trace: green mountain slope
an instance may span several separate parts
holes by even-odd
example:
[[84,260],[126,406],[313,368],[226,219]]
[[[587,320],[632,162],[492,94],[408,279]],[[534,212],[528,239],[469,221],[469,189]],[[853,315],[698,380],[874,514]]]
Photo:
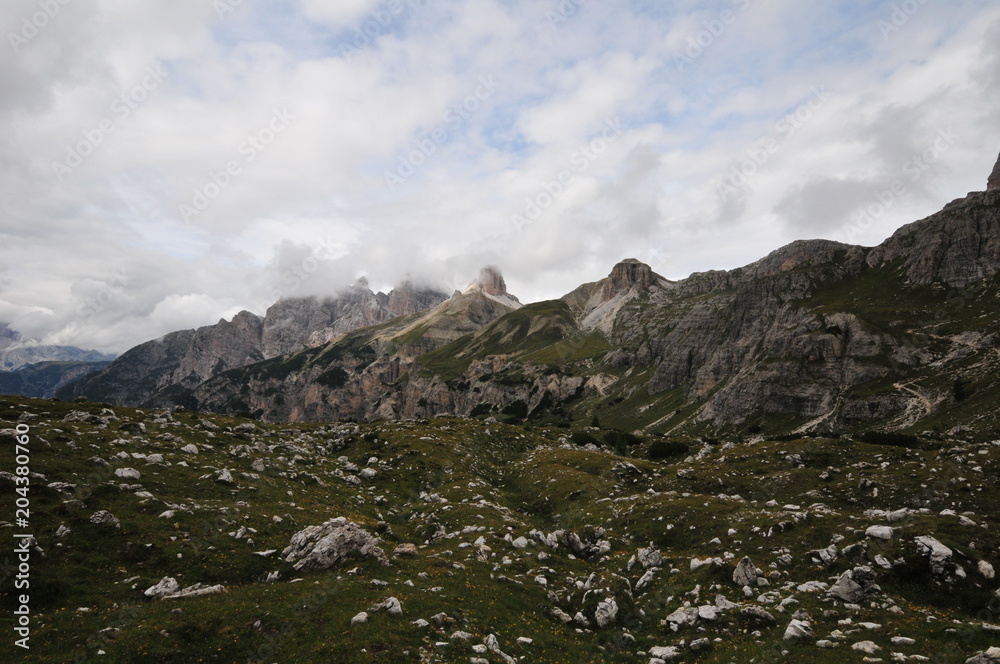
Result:
[[[958,663],[996,643],[997,581],[988,575],[1000,561],[998,468],[1000,445],[975,438],[916,439],[868,436],[870,440],[812,438],[778,441],[629,440],[629,458],[616,455],[603,443],[621,438],[609,431],[530,428],[457,419],[363,424],[265,424],[221,416],[0,397],[0,439],[4,468],[15,470],[15,426],[28,429],[30,484],[18,483],[14,471],[0,474],[6,513],[14,515],[15,488],[28,486],[29,524],[0,523],[0,532],[34,534],[29,561],[30,650],[15,652],[22,662],[343,662],[505,662],[503,655],[532,662],[647,662],[654,653],[677,652],[674,661],[706,664],[773,660],[828,664],[862,656],[851,645],[869,640],[884,658],[893,652]],[[280,556],[296,533],[338,517],[347,518],[375,537],[390,565],[369,557],[350,558],[327,569],[298,570]],[[827,594],[840,576],[866,564],[878,586],[851,603]],[[0,626],[13,635],[15,554],[3,553]],[[186,589],[202,583],[203,596],[153,600],[144,593],[167,577]],[[763,577],[745,592],[734,580],[736,565],[747,555]],[[935,566],[916,542],[930,535],[950,553]],[[807,621],[814,636],[796,642],[782,639],[792,619]],[[371,609],[391,596],[401,602],[401,616]],[[360,611],[369,613],[367,623],[351,625]]]

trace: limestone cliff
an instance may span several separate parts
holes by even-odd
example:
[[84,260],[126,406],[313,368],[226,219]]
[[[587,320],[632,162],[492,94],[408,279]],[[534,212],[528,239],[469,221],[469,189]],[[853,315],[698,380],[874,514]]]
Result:
[[335,297],[321,299],[316,297],[283,299],[271,306],[263,317],[244,311],[229,321],[221,320],[215,325],[172,333],[129,350],[104,370],[61,389],[58,393],[64,399],[81,395],[122,405],[157,405],[173,403],[183,394],[222,372],[327,343],[356,329],[377,324],[407,313],[414,313],[445,300],[444,294],[429,288],[421,288],[408,281],[387,294],[371,292],[365,280]]

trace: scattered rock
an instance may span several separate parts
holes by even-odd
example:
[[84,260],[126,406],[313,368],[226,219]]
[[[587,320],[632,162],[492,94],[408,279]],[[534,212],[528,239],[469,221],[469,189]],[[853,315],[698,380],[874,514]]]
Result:
[[400,601],[395,597],[390,597],[383,601],[368,608],[368,611],[373,612],[385,611],[390,615],[403,615],[403,610]]
[[914,539],[920,554],[928,559],[932,574],[940,579],[949,581],[956,577],[965,578],[965,573],[961,566],[955,563],[952,550],[931,536],[921,536]]
[[867,654],[875,654],[882,649],[881,647],[871,641],[862,641],[853,644],[851,647],[853,650],[863,652]]
[[318,526],[310,526],[292,536],[289,546],[284,549],[281,555],[287,562],[291,562],[297,571],[327,569],[341,564],[350,558],[360,556],[372,556],[388,567],[389,561],[378,544],[378,540],[356,524],[342,517],[338,517]]
[[875,583],[875,574],[871,567],[861,566],[847,571],[842,574],[834,585],[828,592],[829,596],[850,604],[858,604],[870,596],[878,593],[882,590]]
[[103,524],[112,525],[116,528],[121,528],[119,519],[110,512],[105,510],[100,510],[91,515],[89,521],[93,524]]
[[595,613],[595,620],[599,628],[605,628],[614,623],[617,617],[618,611],[618,605],[613,597],[609,597],[598,604]]
[[798,619],[792,619],[786,629],[783,636],[783,641],[796,641],[814,638],[814,633],[809,623]]
[[733,575],[733,580],[739,587],[755,586],[762,573],[755,566],[749,557],[744,557],[737,565]]
[[683,656],[683,652],[674,646],[668,646],[664,647],[653,647],[649,649],[648,654],[652,658],[667,662],[678,659]]
[[368,612],[360,612],[351,619],[351,625],[354,625],[367,623],[369,616]]
[[150,598],[160,598],[177,592],[181,587],[174,577],[164,577],[161,581],[145,590],[144,595]]
[[225,587],[221,585],[205,586],[199,582],[182,590],[162,596],[161,599],[166,600],[187,598],[204,596],[225,593]]
[[866,537],[873,539],[877,539],[885,541],[889,541],[893,539],[895,531],[894,528],[887,526],[881,526],[878,525],[869,527],[866,531]]
[[749,606],[741,609],[739,614],[742,616],[758,622],[772,625],[777,623],[776,619],[771,613],[759,606]]

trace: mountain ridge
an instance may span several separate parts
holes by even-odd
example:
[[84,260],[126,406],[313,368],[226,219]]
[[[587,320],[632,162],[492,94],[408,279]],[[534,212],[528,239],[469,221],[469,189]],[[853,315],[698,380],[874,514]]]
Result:
[[[896,431],[920,426],[955,427],[963,409],[976,409],[973,426],[999,432],[1000,425],[986,403],[1000,392],[994,376],[1000,356],[994,349],[1000,336],[1000,191],[992,189],[951,202],[938,212],[901,228],[875,248],[817,239],[794,241],[745,266],[731,270],[695,273],[680,281],[667,280],[636,259],[624,259],[603,279],[582,285],[559,299],[523,305],[509,294],[499,269],[486,267],[469,288],[417,314],[387,320],[300,351],[214,373],[206,379],[172,387],[156,405],[173,404],[231,414],[249,414],[271,421],[411,419],[441,415],[478,416],[492,414],[519,421],[580,423],[598,417],[628,431],[698,432],[738,427],[771,427],[774,431],[843,429],[875,425]],[[955,384],[966,381],[975,397],[958,399]]]

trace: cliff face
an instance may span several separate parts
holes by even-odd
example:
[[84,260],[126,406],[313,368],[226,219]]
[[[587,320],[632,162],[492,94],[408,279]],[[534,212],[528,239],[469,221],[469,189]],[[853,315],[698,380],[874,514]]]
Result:
[[987,186],[987,190],[990,191],[1000,188],[1000,157],[998,157],[997,163],[988,179]]
[[[499,276],[485,271],[473,286],[421,317],[403,318],[394,329],[359,330],[326,346],[218,376],[191,392],[191,402],[211,410],[252,413],[269,420],[389,419],[493,413],[507,417],[545,421],[601,418],[601,422],[629,430],[692,431],[760,425],[811,431],[876,425],[892,429],[947,422],[956,411],[956,381],[975,385],[976,397],[961,406],[1000,396],[1000,354],[994,350],[1000,337],[1000,291],[997,287],[1000,192],[975,193],[903,229],[874,249],[821,240],[795,242],[750,265],[732,271],[701,273],[679,282],[669,282],[635,259],[623,261],[603,280],[582,286],[558,301],[512,306]],[[979,425],[1000,430],[993,407],[983,405]]]
[[[522,306],[508,291],[500,271],[488,267],[468,289],[445,300],[404,290],[384,297],[359,286],[333,303],[280,302],[259,325],[262,348],[291,353],[255,363],[248,354],[257,328],[252,317],[231,325],[230,337],[180,332],[146,351],[144,376],[166,376],[157,396],[161,401],[232,414],[247,413],[272,421],[374,420],[493,414],[519,421],[588,422],[596,415],[605,426],[659,432],[703,432],[757,426],[777,432],[842,430],[860,427],[895,429],[966,426],[1000,437],[1000,351],[1000,190],[994,189],[953,202],[938,213],[903,228],[876,248],[865,248],[824,240],[796,241],[743,268],[695,274],[671,283],[635,259],[623,260],[603,280],[583,285],[559,300]],[[186,361],[177,363],[171,343],[186,350]],[[437,306],[410,314],[435,298]],[[121,394],[135,377],[124,376]],[[408,314],[380,324],[394,312]]]
[[170,404],[183,394],[222,372],[327,343],[356,329],[377,324],[396,317],[395,311],[407,311],[442,301],[447,297],[442,293],[405,284],[388,295],[371,292],[366,283],[361,282],[334,299],[298,298],[282,300],[270,307],[263,318],[244,311],[230,321],[220,320],[216,325],[171,333],[160,339],[142,344],[128,351],[102,371],[62,388],[57,394],[64,399],[82,395],[116,404],[137,406]]

